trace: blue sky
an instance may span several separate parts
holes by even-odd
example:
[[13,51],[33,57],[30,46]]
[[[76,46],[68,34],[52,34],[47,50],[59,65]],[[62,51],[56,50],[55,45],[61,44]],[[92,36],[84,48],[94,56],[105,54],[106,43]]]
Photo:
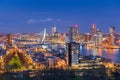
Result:
[[80,25],[79,26],[79,31],[82,32],[90,32],[91,25],[94,23],[95,25],[96,23],[97,28],[101,28],[103,32],[107,32],[109,31],[109,27],[112,25],[116,27],[116,31],[119,32],[120,32],[120,1],[118,0],[0,0],[0,32],[40,32],[45,28],[47,28],[47,31],[50,32],[51,28],[53,25],[54,24],[56,25],[58,32],[67,32],[67,28],[76,24]]

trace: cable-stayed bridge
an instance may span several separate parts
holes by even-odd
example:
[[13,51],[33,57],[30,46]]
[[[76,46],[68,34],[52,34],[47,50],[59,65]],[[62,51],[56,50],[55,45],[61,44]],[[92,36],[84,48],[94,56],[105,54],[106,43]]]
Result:
[[[65,44],[70,42],[68,36],[65,35],[64,37],[65,41],[61,41],[60,40],[58,41],[57,41],[53,42],[55,41],[46,42],[46,37],[47,33],[46,28],[41,32],[40,32],[38,37],[36,41],[36,39],[32,40],[28,39],[26,40],[16,39],[16,41],[21,42],[23,42],[25,46],[40,46],[44,45],[45,46],[59,44]],[[73,41],[80,44],[81,45],[90,44],[91,43],[95,43],[95,41],[91,41],[85,42]]]

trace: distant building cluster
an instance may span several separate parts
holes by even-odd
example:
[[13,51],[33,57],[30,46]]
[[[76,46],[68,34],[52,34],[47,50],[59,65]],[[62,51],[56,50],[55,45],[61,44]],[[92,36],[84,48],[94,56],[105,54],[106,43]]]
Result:
[[[104,49],[102,48],[109,49],[113,49],[120,48],[120,34],[115,32],[115,27],[111,26],[109,30],[109,33],[103,33],[101,29],[98,29],[96,25],[94,24],[93,23],[90,29],[92,30],[88,33],[80,33],[79,30],[79,26],[77,25],[71,26],[73,27],[68,27],[68,31],[65,33],[59,33],[57,29],[56,25],[53,25],[51,29],[51,33],[47,33],[46,29],[43,31],[39,33],[24,33],[6,34],[0,34],[0,57],[1,61],[3,61],[1,65],[1,70],[5,64],[9,66],[9,62],[12,58],[14,56],[22,57],[19,59],[23,60],[20,62],[26,66],[30,66],[26,68],[30,68],[40,69],[51,68],[59,68],[76,67],[76,66],[80,67],[81,65],[85,66],[85,65],[89,67],[90,64],[92,66],[93,63],[95,63],[96,67],[96,69],[99,65],[103,65],[100,63],[102,62],[102,58],[99,58],[101,57],[95,59],[94,55],[93,58],[87,57],[89,58],[83,57],[85,56],[81,53],[80,48],[83,46],[97,48]],[[94,57],[95,60],[94,61],[92,61]],[[3,62],[7,61],[4,64]],[[90,60],[90,62],[87,61]],[[93,62],[95,61],[97,62]],[[25,62],[27,63],[24,63]]]

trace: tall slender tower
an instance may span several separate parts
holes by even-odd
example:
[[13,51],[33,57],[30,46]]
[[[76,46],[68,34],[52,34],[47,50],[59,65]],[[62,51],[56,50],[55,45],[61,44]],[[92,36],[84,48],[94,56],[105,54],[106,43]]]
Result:
[[56,29],[55,23],[52,28],[52,31],[51,32],[53,36],[54,34],[57,30]]
[[73,27],[69,27],[68,35],[69,37],[69,41],[72,42],[73,40]]
[[115,27],[113,26],[111,26],[109,30],[109,42],[110,44],[114,44],[115,38]]
[[78,61],[80,50],[80,44],[75,42],[70,42],[68,43],[67,44],[67,65],[69,66],[73,66],[78,65],[79,61]]
[[97,29],[97,30],[96,34],[97,32],[96,37],[96,44],[97,46],[101,46],[102,45],[102,41],[103,35],[101,29]]
[[80,51],[80,47],[79,43],[74,42],[73,39],[74,27],[69,27],[69,35],[68,33],[69,37],[69,43],[65,44],[67,45],[67,62],[68,66],[73,66],[78,65],[78,59]]
[[114,35],[115,33],[115,27],[113,26],[111,26],[109,30],[109,33]]
[[96,25],[94,24],[92,24],[91,31],[92,37],[96,32]]
[[73,37],[74,41],[77,41],[79,36],[79,29],[78,25],[74,25],[73,30]]
[[79,33],[78,29],[78,25],[75,25],[73,29],[73,33],[78,34]]

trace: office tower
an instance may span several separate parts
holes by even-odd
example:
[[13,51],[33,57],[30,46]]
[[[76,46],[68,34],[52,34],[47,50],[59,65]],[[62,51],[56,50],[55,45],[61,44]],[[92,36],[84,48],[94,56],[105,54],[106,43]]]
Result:
[[79,37],[79,29],[78,25],[74,25],[73,30],[73,39],[74,41],[78,41]]
[[115,27],[113,26],[111,26],[109,30],[109,33],[114,35],[115,33]]
[[94,24],[92,24],[91,31],[92,37],[96,32],[96,25]]
[[96,36],[96,43],[98,46],[102,45],[103,34],[102,33],[101,29],[97,29]]
[[69,27],[68,35],[70,43],[71,42],[73,41],[73,27]]
[[79,43],[74,42],[71,42],[67,43],[67,62],[68,66],[73,66],[78,64],[80,62],[78,60],[80,51],[80,47]]
[[69,39],[69,43],[65,44],[67,45],[67,62],[68,66],[72,66],[77,65],[79,61],[78,60],[79,55],[80,51],[80,44],[73,41],[73,35],[74,31],[76,32],[77,32],[77,28],[74,30],[74,28],[75,27],[69,27],[69,31],[68,35]]
[[12,46],[12,34],[7,34],[6,37],[6,45],[7,47]]
[[96,31],[96,25],[94,24],[92,24],[91,29],[91,39],[89,40],[94,41],[95,41]]
[[55,24],[54,24],[51,30],[51,38],[52,42],[53,42],[57,41],[58,37],[58,34]]
[[52,28],[52,31],[51,32],[53,36],[55,32],[57,32],[55,24],[54,24]]
[[74,25],[73,29],[73,33],[76,34],[80,33],[79,32],[78,27],[78,25]]
[[[59,35],[57,31],[57,29],[55,25],[55,23],[52,28],[51,37],[52,43],[57,43],[58,41],[58,35]],[[54,45],[52,45],[52,49],[55,49],[56,50],[58,45],[56,44]]]
[[109,30],[109,34],[110,32],[109,37],[109,42],[110,44],[114,44],[115,38],[115,27],[111,26]]

